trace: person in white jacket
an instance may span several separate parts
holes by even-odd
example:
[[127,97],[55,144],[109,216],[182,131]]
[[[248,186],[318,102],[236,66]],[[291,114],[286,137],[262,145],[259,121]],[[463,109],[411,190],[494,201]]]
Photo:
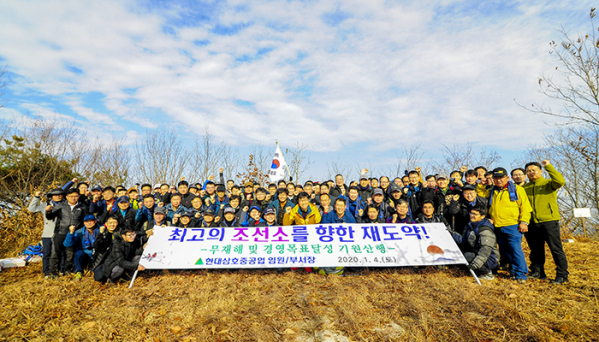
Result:
[[[45,217],[47,216],[43,214],[44,226],[41,238],[42,240],[42,250],[43,256],[42,260],[45,279],[51,278],[52,274],[50,270],[50,257],[52,253],[52,239],[55,232],[56,218],[50,220]],[[31,201],[28,207],[28,211],[35,212],[45,213],[49,207],[53,206],[63,201],[65,192],[62,188],[56,188],[46,194],[48,201],[44,203],[41,198],[42,195],[40,191],[37,191]]]

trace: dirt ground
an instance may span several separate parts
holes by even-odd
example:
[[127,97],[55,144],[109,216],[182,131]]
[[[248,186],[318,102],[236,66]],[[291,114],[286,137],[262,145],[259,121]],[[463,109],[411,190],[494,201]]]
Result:
[[[588,341],[599,340],[599,258],[597,254],[598,241],[564,244],[570,265],[570,283],[558,286],[550,285],[548,281],[530,280],[521,286],[509,280],[505,273],[479,286],[466,271],[454,268],[444,271],[428,268],[417,270],[405,268],[391,269],[371,269],[360,272],[349,272],[347,276],[325,276],[300,272],[285,272],[279,275],[275,270],[169,271],[141,273],[132,289],[127,288],[129,284],[100,285],[88,273],[80,282],[66,276],[55,280],[43,280],[40,263],[0,272],[0,341],[98,341],[109,340],[132,341]],[[554,278],[554,266],[548,250],[547,274]]]

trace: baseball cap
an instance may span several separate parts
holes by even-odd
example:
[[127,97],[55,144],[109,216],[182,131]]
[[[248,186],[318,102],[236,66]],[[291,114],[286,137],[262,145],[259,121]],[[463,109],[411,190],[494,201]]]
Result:
[[119,196],[117,203],[120,203],[129,202],[130,198],[127,196],[121,196],[120,198]]
[[384,195],[383,190],[379,188],[375,188],[377,189],[374,189],[373,193],[373,197],[375,195]]
[[474,185],[470,184],[466,184],[462,187],[462,191],[471,190],[472,190],[476,191],[476,187]]
[[506,169],[501,167],[497,167],[499,168],[495,168],[492,172],[492,176],[495,178],[501,178],[508,175],[508,173]]
[[52,189],[49,193],[47,193],[48,196],[59,195],[64,195],[65,193],[65,191],[63,189],[59,188],[54,188],[56,189]]
[[91,191],[102,191],[102,187],[99,185],[95,185],[97,186],[92,187]]
[[87,221],[91,220],[95,221],[97,220],[95,216],[91,214],[89,214],[84,217],[84,222]]
[[167,211],[165,207],[157,207],[154,212],[154,213],[167,214]]
[[264,213],[264,215],[271,214],[276,214],[276,212],[274,208],[270,207],[266,208],[266,209]]
[[392,193],[395,192],[401,192],[401,188],[397,184],[393,183],[389,186],[391,194]]
[[235,209],[230,206],[229,206],[225,208],[224,211],[225,215],[227,213],[231,213],[235,214]]

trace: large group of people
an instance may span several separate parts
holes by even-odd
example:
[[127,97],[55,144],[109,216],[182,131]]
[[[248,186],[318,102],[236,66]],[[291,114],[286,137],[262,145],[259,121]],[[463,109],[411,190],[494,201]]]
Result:
[[[43,213],[44,225],[42,236],[43,254],[43,270],[46,280],[69,275],[80,281],[88,268],[92,271],[94,279],[101,282],[114,282],[144,268],[139,262],[145,244],[156,228],[171,226],[184,228],[271,226],[354,223],[359,224],[384,223],[441,223],[445,225],[466,258],[468,265],[481,279],[492,280],[503,267],[517,283],[525,283],[528,278],[545,279],[545,242],[549,247],[557,268],[553,285],[568,282],[567,260],[561,245],[557,191],[566,181],[547,159],[540,163],[532,162],[508,172],[502,167],[489,170],[482,166],[471,169],[463,167],[448,174],[422,175],[420,167],[392,180],[388,177],[370,178],[364,174],[348,184],[342,175],[337,175],[334,180],[319,182],[307,181],[303,184],[283,180],[265,185],[250,180],[238,185],[232,180],[225,181],[221,167],[219,183],[212,176],[203,183],[190,183],[183,178],[176,186],[167,184],[143,184],[128,188],[121,186],[94,186],[74,179],[63,187],[50,190],[43,201],[41,192],[35,193],[29,206],[30,211]],[[522,247],[523,235],[530,246],[530,265],[526,261]],[[543,178],[543,169],[548,172],[549,178]]]

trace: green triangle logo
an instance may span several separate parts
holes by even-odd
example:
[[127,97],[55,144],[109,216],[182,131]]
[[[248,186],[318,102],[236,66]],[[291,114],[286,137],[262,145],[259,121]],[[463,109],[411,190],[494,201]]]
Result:
[[195,264],[196,265],[204,265],[203,260],[202,262],[202,258],[199,258]]

